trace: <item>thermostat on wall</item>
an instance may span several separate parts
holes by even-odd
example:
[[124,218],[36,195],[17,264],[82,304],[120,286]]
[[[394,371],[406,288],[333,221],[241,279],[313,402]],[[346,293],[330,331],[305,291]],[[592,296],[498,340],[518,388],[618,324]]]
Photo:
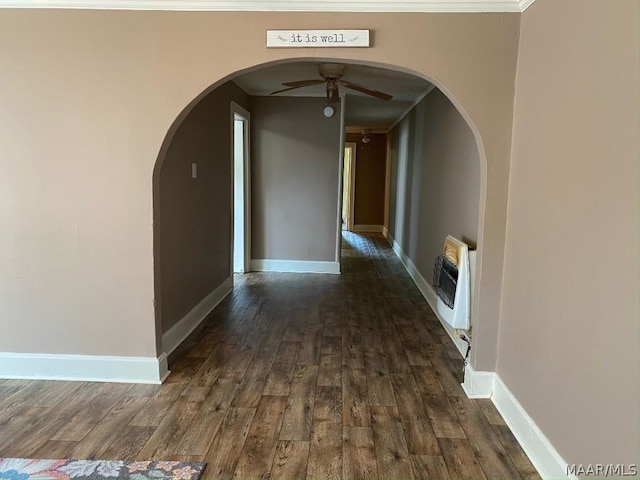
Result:
[[328,118],[332,117],[334,115],[335,111],[334,107],[330,106],[326,106],[323,111],[324,116]]

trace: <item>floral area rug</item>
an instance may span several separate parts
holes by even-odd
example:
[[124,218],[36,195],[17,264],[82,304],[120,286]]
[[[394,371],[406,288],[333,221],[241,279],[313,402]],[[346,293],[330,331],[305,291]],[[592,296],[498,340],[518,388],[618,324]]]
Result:
[[206,463],[167,461],[135,461],[131,462],[115,460],[73,460],[65,459],[61,460],[39,459],[0,458],[0,480],[116,480],[159,480],[163,479],[180,480],[199,480]]

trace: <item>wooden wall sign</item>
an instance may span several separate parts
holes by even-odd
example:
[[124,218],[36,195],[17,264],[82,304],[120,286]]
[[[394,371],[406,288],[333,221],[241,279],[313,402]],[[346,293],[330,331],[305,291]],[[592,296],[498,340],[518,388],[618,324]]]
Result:
[[289,48],[312,47],[357,47],[362,48],[370,47],[369,34],[370,30],[268,30],[266,37],[266,46],[269,48]]

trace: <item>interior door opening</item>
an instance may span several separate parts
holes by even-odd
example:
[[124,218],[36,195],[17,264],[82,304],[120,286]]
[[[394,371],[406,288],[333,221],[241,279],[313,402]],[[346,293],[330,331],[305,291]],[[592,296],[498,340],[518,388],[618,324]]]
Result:
[[232,103],[232,124],[233,166],[232,170],[233,178],[233,220],[232,265],[234,273],[244,273],[250,271],[250,187],[249,176],[250,172],[249,165],[249,113],[237,104]]
[[355,190],[354,186],[355,174],[355,157],[357,144],[353,142],[348,142],[345,146],[343,170],[343,187],[342,210],[342,230],[352,231],[354,224],[354,210]]

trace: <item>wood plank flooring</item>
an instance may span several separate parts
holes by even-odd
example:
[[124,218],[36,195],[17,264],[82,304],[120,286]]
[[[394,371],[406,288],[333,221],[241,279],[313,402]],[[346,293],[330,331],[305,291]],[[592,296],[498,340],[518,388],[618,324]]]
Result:
[[469,400],[460,387],[462,358],[382,236],[343,233],[343,275],[256,273],[236,276],[234,290],[169,359],[171,374],[162,386],[8,380],[0,380],[0,457],[193,460],[209,462],[202,478],[272,479],[333,478],[363,479],[490,478],[538,479],[538,474],[489,400]]

